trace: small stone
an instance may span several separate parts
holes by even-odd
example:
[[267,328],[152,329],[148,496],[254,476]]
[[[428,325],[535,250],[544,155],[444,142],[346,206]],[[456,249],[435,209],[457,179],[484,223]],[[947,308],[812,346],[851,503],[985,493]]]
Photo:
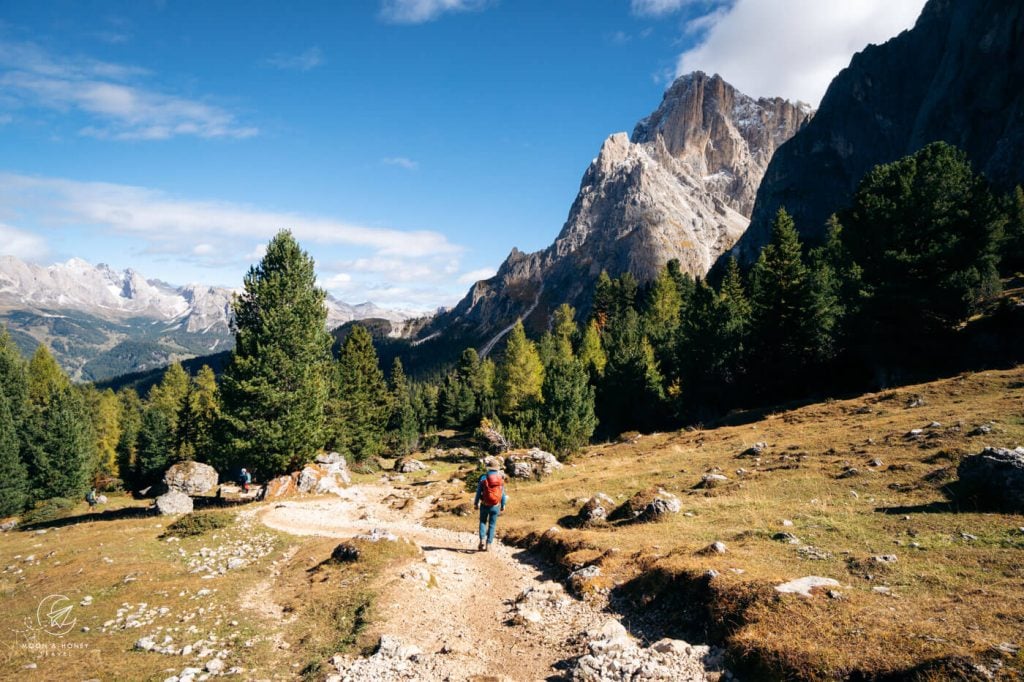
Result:
[[787,593],[798,594],[805,597],[811,597],[813,589],[821,587],[839,587],[840,583],[834,579],[817,576],[805,576],[805,577],[797,579],[775,586],[775,590],[781,593]]
[[872,586],[872,591],[879,594],[887,595],[891,595],[891,588],[884,586]]
[[868,462],[868,466],[875,468],[883,466],[883,461],[877,458],[873,458]]
[[781,523],[783,527],[791,527],[794,525],[793,521],[792,521],[788,519],[783,519]]
[[205,670],[213,674],[218,674],[224,669],[225,665],[222,659],[217,658],[213,658],[205,663]]
[[723,554],[727,552],[727,547],[724,542],[716,541],[699,551],[700,554],[708,555],[719,554]]
[[844,595],[840,592],[836,590],[828,590],[827,595],[830,599],[836,600],[840,600],[844,599]]
[[799,544],[801,540],[791,533],[787,532],[779,532],[772,535],[772,539],[779,542],[784,542],[790,544]]
[[893,564],[897,563],[898,559],[897,555],[888,554],[890,555],[877,555],[871,557],[871,561],[877,564]]

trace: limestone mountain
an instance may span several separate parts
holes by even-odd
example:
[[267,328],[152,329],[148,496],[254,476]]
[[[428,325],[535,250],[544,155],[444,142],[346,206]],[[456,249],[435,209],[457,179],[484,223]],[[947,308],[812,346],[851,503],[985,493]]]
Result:
[[[94,265],[78,258],[48,266],[33,265],[11,256],[0,256],[0,322],[6,325],[26,353],[40,343],[48,345],[64,368],[77,380],[100,380],[124,373],[151,369],[183,358],[214,353],[231,347],[233,343],[230,327],[232,289],[195,284],[176,287],[154,279],[147,279],[135,270],[116,271],[104,264]],[[332,329],[355,319],[380,318],[389,321],[396,334],[400,333],[409,314],[381,309],[371,303],[352,305],[327,297],[328,326]]]
[[1024,5],[1018,0],[929,0],[913,27],[881,45],[864,48],[832,81],[813,120],[775,153],[759,189],[750,227],[734,250],[741,260],[751,262],[769,238],[771,220],[781,205],[791,213],[804,237],[820,238],[829,214],[845,206],[863,175],[877,164],[891,162],[940,139],[964,150],[977,170],[982,172],[998,187],[1005,190],[1024,180]]
[[719,77],[697,72],[679,78],[670,86],[656,111],[638,123],[630,138],[624,132],[609,136],[585,173],[568,218],[554,243],[544,250],[527,254],[514,249],[493,278],[476,283],[456,307],[438,317],[420,333],[420,338],[454,337],[487,351],[520,316],[535,330],[545,328],[550,310],[565,301],[585,311],[589,306],[594,282],[603,269],[614,277],[629,270],[641,281],[649,281],[669,259],[678,259],[685,271],[702,277],[722,253],[731,248],[746,228],[757,188],[774,150],[799,130],[812,116],[809,106],[780,99],[754,99],[741,93]]

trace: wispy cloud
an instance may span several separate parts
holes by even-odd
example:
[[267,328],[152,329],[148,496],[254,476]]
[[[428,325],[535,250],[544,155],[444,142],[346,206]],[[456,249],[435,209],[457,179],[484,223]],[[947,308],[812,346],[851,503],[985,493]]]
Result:
[[45,241],[37,235],[16,228],[6,224],[0,223],[0,255],[11,255],[23,260],[37,260],[46,256],[49,250]]
[[381,159],[381,163],[385,165],[397,166],[406,170],[413,171],[419,169],[419,164],[417,161],[404,157],[386,157]]
[[[20,225],[33,225],[40,232],[98,240],[114,238],[120,240],[120,247],[161,261],[237,271],[260,258],[266,241],[281,229],[288,228],[318,261],[322,285],[343,300],[371,300],[381,305],[424,310],[456,301],[464,291],[455,278],[464,248],[449,241],[442,233],[426,230],[405,230],[356,224],[336,218],[270,210],[236,203],[176,197],[155,189],[125,185],[0,173],[0,215],[15,217]],[[31,251],[29,242],[17,242],[0,230],[0,240],[19,244],[23,255]]]
[[[913,25],[926,0],[859,0],[855,2],[823,2],[819,0],[736,0],[690,22],[685,31],[703,35],[698,44],[679,56],[676,73],[680,75],[697,70],[718,74],[744,92],[756,96],[779,96],[818,104],[832,78],[848,64],[853,54],[871,43],[881,43]],[[649,5],[651,13],[658,7],[687,4],[682,0],[633,0],[634,9],[638,4]]]
[[692,4],[698,0],[631,0],[631,11],[636,15],[658,17],[678,11],[683,7],[689,4]]
[[432,21],[447,13],[474,11],[479,11],[492,4],[494,0],[382,0],[380,13],[380,17],[388,23],[403,24],[418,24]]
[[281,70],[308,71],[325,63],[323,52],[319,47],[314,46],[298,54],[277,53],[266,60],[268,65]]
[[459,276],[457,280],[461,285],[470,285],[475,283],[478,281],[488,279],[494,276],[497,272],[496,268],[490,267],[481,268],[466,272]]
[[239,123],[235,115],[216,105],[167,93],[141,82],[152,79],[152,74],[145,69],[86,58],[71,58],[52,55],[31,43],[0,42],[0,89],[23,106],[36,107],[64,114],[75,110],[93,121],[79,129],[80,134],[101,138],[129,140],[156,140],[185,135],[206,138],[245,138],[258,134],[257,128]]

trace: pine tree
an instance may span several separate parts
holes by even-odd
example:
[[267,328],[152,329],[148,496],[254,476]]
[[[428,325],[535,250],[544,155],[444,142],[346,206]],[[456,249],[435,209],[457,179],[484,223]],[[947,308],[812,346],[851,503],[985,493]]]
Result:
[[119,392],[118,397],[120,408],[119,422],[121,426],[121,433],[116,447],[119,473],[127,489],[132,490],[142,487],[136,477],[137,470],[136,461],[138,437],[141,426],[143,410],[143,404],[137,393],[131,389],[126,389]]
[[818,360],[820,353],[812,278],[803,260],[801,243],[793,221],[785,209],[780,209],[774,221],[771,242],[764,248],[751,272],[750,296],[752,311],[752,351],[751,366],[756,369],[759,386],[774,396],[798,391],[808,376],[808,370]]
[[134,477],[137,486],[144,488],[158,483],[174,458],[175,438],[167,412],[159,406],[150,405],[143,413],[138,435]]
[[603,330],[616,311],[616,299],[614,285],[606,270],[602,270],[595,284],[594,297],[590,319],[595,322],[599,330]]
[[1009,207],[1003,251],[1004,255],[1003,260],[1006,269],[1011,273],[1018,271],[1024,267],[1024,190],[1019,184],[1008,198]]
[[377,454],[381,451],[391,408],[388,392],[369,331],[357,324],[346,338],[339,355],[336,371],[336,387],[332,402],[330,430],[333,446],[359,462]]
[[231,466],[246,466],[258,476],[268,477],[290,471],[325,443],[325,409],[331,371],[330,352],[332,340],[326,329],[325,292],[316,286],[313,260],[303,251],[288,231],[282,231],[272,239],[261,262],[250,269],[244,280],[244,291],[233,303],[236,345],[222,378],[222,428]]
[[389,386],[393,408],[389,422],[388,429],[394,450],[398,454],[405,455],[414,451],[418,445],[420,432],[411,390],[400,359],[396,357],[393,362],[390,375]]
[[595,410],[595,389],[590,385],[588,372],[579,360],[557,356],[546,369],[542,389],[543,401],[541,409],[543,428],[544,445],[559,455],[570,454],[587,444],[597,425]]
[[542,362],[535,346],[526,336],[522,321],[518,321],[510,333],[503,360],[498,369],[498,391],[500,412],[507,417],[528,409],[541,400],[541,389],[544,373]]
[[922,357],[921,350],[943,345],[949,333],[999,290],[996,262],[1007,214],[998,206],[982,176],[974,174],[965,154],[949,144],[936,142],[903,159],[876,167],[862,179],[849,210],[841,214],[843,244],[862,271],[866,297],[856,324],[862,336],[867,336],[870,356],[899,354],[903,360]]
[[635,309],[626,309],[622,317],[607,328],[607,361],[604,376],[598,388],[598,413],[604,433],[614,435],[630,429],[651,430],[657,427],[663,418],[664,406],[664,396],[663,377],[658,366],[653,348],[643,332],[641,320]]
[[564,302],[554,312],[552,316],[552,336],[554,343],[554,355],[563,360],[568,360],[574,358],[573,343],[578,333],[578,329],[575,320],[575,309]]
[[21,459],[19,438],[9,407],[9,400],[4,391],[0,390],[0,517],[17,514],[25,509],[29,496],[29,483],[27,471]]
[[[24,360],[5,327],[0,326],[0,393],[4,396],[16,439],[18,466],[8,465],[12,467],[11,472],[12,479],[11,498],[16,501],[18,497],[18,489],[26,493],[31,489],[27,480],[28,473],[27,464],[33,452],[29,438],[31,433],[30,406],[28,399],[27,366]],[[23,489],[17,478],[19,470],[25,473],[26,481]]]

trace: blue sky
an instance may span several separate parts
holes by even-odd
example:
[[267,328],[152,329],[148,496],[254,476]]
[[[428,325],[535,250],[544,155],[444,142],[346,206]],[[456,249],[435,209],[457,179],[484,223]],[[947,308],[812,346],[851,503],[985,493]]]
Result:
[[717,72],[751,95],[778,95],[817,103],[830,77],[869,41],[878,42],[911,25],[924,0],[850,0],[840,4],[809,0],[354,0],[347,2],[233,2],[0,0],[0,251],[45,264],[77,256],[176,283],[195,282],[235,286],[272,233],[290,227],[317,261],[321,284],[343,300],[425,310],[454,303],[474,280],[491,274],[513,246],[531,251],[549,245],[562,225],[587,165],[610,133],[627,130],[656,107],[675,74],[697,68]]

